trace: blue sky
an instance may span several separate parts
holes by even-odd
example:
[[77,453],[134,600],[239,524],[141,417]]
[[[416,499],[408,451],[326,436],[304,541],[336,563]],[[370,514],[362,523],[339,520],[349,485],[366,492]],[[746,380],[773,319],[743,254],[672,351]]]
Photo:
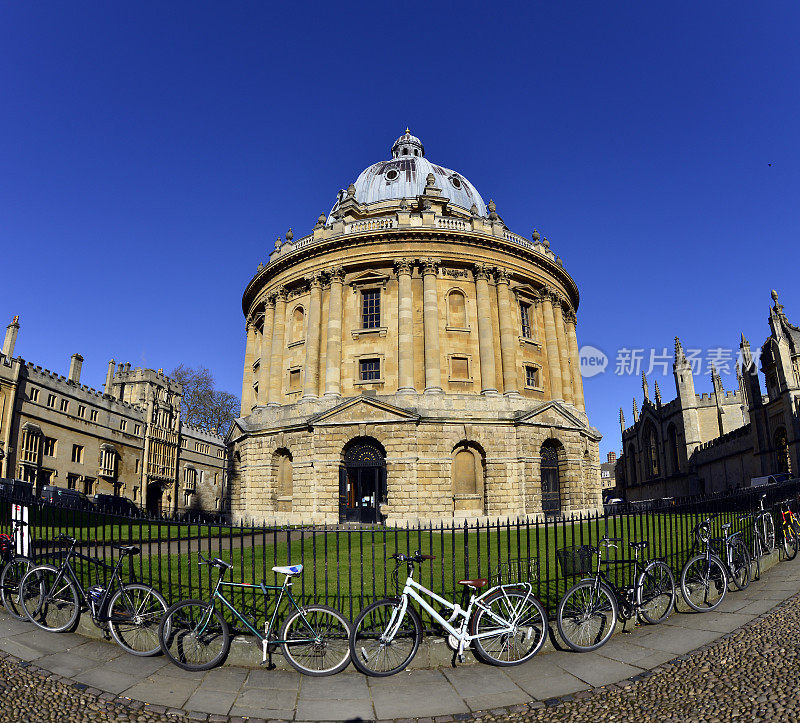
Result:
[[[800,294],[797,284],[800,172],[799,120],[800,6],[795,2],[431,4],[105,3],[20,3],[0,2],[0,323],[21,315],[18,355],[64,374],[74,351],[84,355],[84,382],[100,387],[109,358],[170,370],[180,362],[211,367],[221,387],[240,393],[244,342],[241,291],[278,236],[291,226],[301,236],[365,166],[387,157],[389,146],[407,125],[423,139],[429,159],[465,173],[514,231],[528,236],[534,227],[548,236],[581,290],[578,343],[594,345],[612,357],[606,373],[585,381],[589,417],[605,436],[601,452],[619,448],[619,406],[630,423],[631,396],[642,394],[639,378],[613,374],[618,348],[670,349],[677,333],[689,348],[736,347],[741,330],[756,344],[764,342],[770,289],[777,288],[790,318],[800,322]],[[671,378],[659,378],[665,400],[675,396]],[[736,387],[732,370],[722,376],[727,389]],[[706,376],[695,381],[699,392],[711,390]]]

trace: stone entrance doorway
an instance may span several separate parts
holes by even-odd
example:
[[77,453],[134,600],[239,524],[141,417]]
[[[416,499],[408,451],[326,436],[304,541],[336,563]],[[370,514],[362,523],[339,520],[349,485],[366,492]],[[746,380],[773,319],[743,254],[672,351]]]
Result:
[[541,447],[541,467],[542,513],[554,516],[560,515],[562,510],[561,506],[558,449],[557,442],[548,441]]
[[386,501],[386,477],[385,454],[378,441],[367,438],[350,441],[345,448],[343,454],[343,463],[340,469],[339,517],[341,522],[375,523],[383,520],[379,508],[380,504]]
[[152,482],[147,485],[146,504],[147,513],[154,515],[160,515],[162,511],[162,489],[160,483],[156,482]]

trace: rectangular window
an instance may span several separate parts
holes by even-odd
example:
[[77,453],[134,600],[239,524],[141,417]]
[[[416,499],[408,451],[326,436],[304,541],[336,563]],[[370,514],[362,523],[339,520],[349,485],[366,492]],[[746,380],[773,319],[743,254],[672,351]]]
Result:
[[62,399],[60,405],[60,411],[63,412],[68,412],[69,406],[69,401],[66,399]]
[[77,412],[77,416],[84,419],[85,415],[86,409],[84,405],[79,405],[78,408]]
[[74,463],[82,464],[84,457],[84,447],[80,445],[73,444],[71,461]]
[[45,437],[44,442],[43,452],[46,456],[55,457],[57,452],[57,440],[53,438]]
[[451,359],[451,370],[452,378],[463,380],[469,379],[469,361],[467,357],[463,357],[453,356]]
[[135,474],[137,474],[139,473],[139,469],[140,461],[137,457],[137,459],[135,459]]
[[294,392],[300,390],[301,378],[301,370],[291,370],[289,373],[289,392]]
[[127,421],[123,419],[123,420],[120,421],[120,430],[122,431],[126,431],[127,423]]
[[540,386],[539,381],[539,369],[534,366],[525,366],[526,382],[527,387],[537,388]]
[[530,304],[524,302],[520,302],[521,328],[523,338],[531,338],[530,309]]
[[90,413],[90,421],[95,422],[97,421],[98,415],[97,410],[91,410]]
[[33,402],[38,402],[39,394],[39,390],[33,387],[30,391],[30,401]]
[[79,478],[78,474],[67,474],[67,485],[68,489],[72,490],[76,490]]
[[[22,461],[27,462],[38,463],[41,434],[34,430],[30,429],[23,429],[22,434]],[[24,477],[22,478],[30,481]]]
[[380,359],[363,359],[359,361],[360,379],[362,381],[376,381],[380,379]]
[[362,324],[363,328],[376,328],[380,327],[380,289],[366,290],[362,292]]
[[141,426],[138,424],[137,423],[134,427],[134,433],[135,435],[139,435],[141,430]]
[[53,408],[55,408],[56,396],[53,394],[49,394],[48,397],[47,406]]
[[116,478],[117,455],[116,451],[112,448],[104,447],[101,451],[100,475],[109,478]]

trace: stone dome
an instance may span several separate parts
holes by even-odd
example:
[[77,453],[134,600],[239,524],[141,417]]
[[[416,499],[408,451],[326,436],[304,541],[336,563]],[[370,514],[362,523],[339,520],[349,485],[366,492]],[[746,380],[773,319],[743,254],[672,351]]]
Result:
[[[405,134],[398,138],[392,146],[392,159],[378,162],[363,170],[355,182],[355,199],[360,205],[389,200],[413,199],[424,193],[428,175],[434,174],[435,185],[452,204],[469,212],[475,205],[479,216],[487,216],[486,205],[473,184],[462,175],[450,169],[432,163],[424,157],[424,147],[420,139],[412,135],[407,129]],[[329,217],[329,223],[339,205],[347,196],[347,191],[341,190]]]

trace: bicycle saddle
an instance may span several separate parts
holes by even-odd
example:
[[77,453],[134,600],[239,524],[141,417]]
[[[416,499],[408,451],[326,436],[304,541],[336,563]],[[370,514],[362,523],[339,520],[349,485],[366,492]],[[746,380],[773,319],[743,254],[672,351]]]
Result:
[[649,543],[645,540],[646,541],[633,541],[629,542],[629,547],[633,549],[642,550],[647,548]]
[[296,564],[298,565],[282,566],[276,566],[272,567],[272,571],[276,572],[276,573],[290,576],[297,575],[301,574],[303,570],[303,564]]
[[134,555],[138,555],[140,552],[140,548],[136,546],[132,545],[125,545],[114,543],[111,544],[112,548],[116,549],[126,554]]
[[721,525],[721,529],[723,530],[727,530],[731,528],[732,524],[733,523],[725,523]]
[[478,589],[483,587],[488,584],[488,580],[484,578],[477,579],[463,580],[458,581],[458,584],[471,587]]

